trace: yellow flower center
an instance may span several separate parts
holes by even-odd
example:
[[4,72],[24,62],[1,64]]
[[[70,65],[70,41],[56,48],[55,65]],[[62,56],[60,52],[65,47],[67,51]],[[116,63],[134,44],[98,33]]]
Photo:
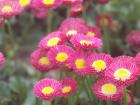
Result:
[[43,0],[43,3],[47,5],[51,5],[54,4],[55,0]]
[[2,8],[2,12],[11,12],[13,10],[11,6],[5,6]]
[[39,63],[45,65],[45,64],[48,65],[50,64],[50,62],[48,58],[47,57],[43,57],[39,59]]
[[102,71],[102,70],[106,69],[106,63],[102,60],[97,60],[92,63],[92,68],[93,68],[98,71]]
[[62,93],[68,93],[72,90],[71,86],[66,86],[62,89]]
[[88,36],[92,36],[90,37],[96,36],[96,34],[92,32],[88,32],[87,35]]
[[54,37],[52,38],[47,42],[47,46],[51,47],[55,46],[59,43],[60,39],[58,37]]
[[77,59],[75,63],[76,67],[79,69],[83,69],[85,66],[85,60],[83,59]]
[[62,53],[58,53],[56,57],[56,60],[60,62],[63,62],[67,60],[68,58],[68,54],[64,52],[60,52]]
[[68,36],[73,36],[77,34],[78,32],[75,30],[70,30],[65,34]]
[[24,7],[28,5],[29,5],[31,0],[19,0],[19,4],[23,7]]
[[111,83],[108,83],[104,84],[101,88],[101,90],[103,94],[109,96],[107,95],[112,95],[116,93],[117,91],[117,89],[115,85]]
[[42,89],[42,93],[45,95],[49,95],[53,93],[54,91],[54,89],[53,88],[49,86],[50,87],[45,87]]
[[120,80],[125,81],[129,79],[131,75],[131,73],[128,69],[122,68],[119,69],[114,72],[114,76],[116,80]]
[[81,40],[80,43],[82,45],[91,45],[93,43],[91,41],[85,40]]

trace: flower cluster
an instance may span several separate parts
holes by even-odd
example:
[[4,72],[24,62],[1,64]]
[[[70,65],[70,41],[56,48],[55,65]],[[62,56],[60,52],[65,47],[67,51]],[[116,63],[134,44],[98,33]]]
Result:
[[54,79],[48,78],[44,78],[46,79],[41,80],[35,84],[33,91],[35,95],[39,98],[43,100],[50,100],[55,98],[56,97],[61,96],[66,97],[70,95],[76,91],[78,86],[78,85],[75,79],[71,78],[65,78],[64,80],[58,81]]
[[[97,81],[93,86],[93,91],[97,97],[98,97],[103,100],[106,100],[121,101],[122,98],[124,94],[123,93],[123,89],[126,88],[131,85],[137,80],[140,75],[140,69],[139,71],[140,64],[139,62],[140,54],[138,54],[134,57],[123,55],[124,56],[113,57],[109,54],[101,53],[97,53],[97,49],[101,48],[102,44],[103,44],[101,38],[101,33],[99,29],[95,27],[91,26],[87,26],[84,20],[80,18],[67,18],[67,19],[63,21],[58,30],[47,35],[40,41],[38,45],[38,49],[32,53],[31,58],[31,62],[35,68],[41,71],[46,72],[47,72],[53,69],[55,70],[61,68],[69,68],[72,72],[77,74],[81,76],[92,75],[98,75],[98,79]],[[61,83],[52,80],[44,79],[46,80],[41,80],[35,87],[35,93],[39,98],[42,97],[41,99],[50,99],[59,94],[61,88],[62,91],[61,96],[67,96],[70,94],[66,92],[72,91],[72,92],[76,90],[76,85],[72,85],[75,84],[72,79],[66,79],[61,81]],[[48,81],[46,83],[42,82],[44,81]],[[55,91],[59,91],[59,92],[55,92]],[[73,83],[70,85],[68,84]]]
[[83,0],[13,0],[15,1],[11,0],[0,0],[0,25],[2,25],[2,24],[4,20],[4,19],[11,18],[15,16],[19,15],[23,12],[28,9],[31,9],[32,13],[38,18],[45,19],[43,18],[47,18],[48,14],[48,11],[54,9],[55,9],[61,6],[62,5],[66,5],[70,6],[71,13],[72,15],[78,12],[82,9],[82,6]]

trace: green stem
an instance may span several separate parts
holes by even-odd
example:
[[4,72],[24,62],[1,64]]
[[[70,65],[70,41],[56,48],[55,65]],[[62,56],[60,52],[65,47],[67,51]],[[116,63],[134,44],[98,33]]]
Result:
[[52,30],[52,25],[53,15],[53,11],[49,10],[48,13],[47,26],[47,33],[49,34]]
[[127,100],[126,91],[126,87],[124,87],[123,90],[123,94],[122,101],[122,105],[127,105]]
[[107,101],[107,105],[112,105],[112,101]]
[[103,29],[104,37],[103,35],[104,39],[105,51],[110,54],[111,54],[110,41],[110,37],[106,29]]
[[71,8],[67,7],[67,18],[70,17],[70,9]]

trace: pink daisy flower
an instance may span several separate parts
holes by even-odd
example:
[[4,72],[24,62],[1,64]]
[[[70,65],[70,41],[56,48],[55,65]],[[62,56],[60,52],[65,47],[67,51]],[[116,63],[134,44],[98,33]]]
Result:
[[48,51],[39,49],[35,50],[31,55],[31,64],[38,70],[42,72],[46,72],[52,69],[56,68],[56,64],[53,63],[55,62],[51,62],[47,55]]
[[80,4],[84,1],[82,0],[63,0],[64,4],[72,6],[75,5]]
[[123,61],[127,61],[134,62],[134,58],[130,56],[124,55],[116,57],[112,60],[115,62]]
[[70,8],[70,16],[74,17],[77,16],[81,16],[83,11],[83,5],[82,4],[78,4],[73,6]]
[[13,1],[9,0],[5,1],[4,1],[0,3],[0,17],[10,17],[18,15],[23,11],[23,9],[19,4],[17,0]]
[[19,5],[22,7],[24,7],[24,8],[29,6],[31,2],[31,0],[18,0]]
[[100,48],[102,46],[102,42],[101,39],[94,37],[86,36],[83,34],[79,34],[77,35],[72,37],[70,41],[71,41],[71,42],[76,48],[83,49],[87,49]]
[[84,52],[80,52],[78,51],[74,53],[73,52],[72,58],[70,60],[70,66],[73,70],[74,72],[80,75],[85,75],[89,73],[89,68],[87,67],[87,63],[86,59],[89,53]]
[[98,28],[90,26],[86,26],[88,27],[86,34],[87,36],[96,37],[100,37],[101,36],[101,32]]
[[62,32],[58,31],[57,32],[53,32],[47,36],[42,39],[39,44],[39,48],[44,49],[49,49],[58,45],[63,44],[67,41],[66,40],[65,36]]
[[138,69],[136,64],[131,62],[132,61],[123,61],[120,60],[118,61],[115,62],[115,61],[111,63],[109,67],[107,68],[105,72],[105,76],[108,77],[114,81],[121,85],[128,86],[132,84],[133,82],[137,80],[139,72],[139,69]]
[[44,100],[49,100],[53,99],[57,96],[60,95],[60,90],[61,92],[62,87],[61,83],[56,80],[48,78],[41,80],[35,84],[33,91],[34,93],[39,99]]
[[111,1],[112,0],[93,0],[97,3],[106,4],[107,3]]
[[71,47],[64,45],[59,45],[55,47],[50,49],[50,51],[48,53],[48,58],[49,58],[51,62],[55,62],[61,64],[68,64],[70,59],[71,58],[73,53],[74,53],[74,51]]
[[110,27],[111,23],[111,19],[110,15],[104,14],[102,14],[98,16],[96,20],[96,23],[99,27],[104,28]]
[[128,34],[126,39],[127,41],[130,45],[139,47],[140,45],[140,31],[133,31],[129,33]]
[[92,74],[100,73],[104,73],[104,72],[112,62],[113,58],[108,54],[93,54],[89,56],[88,55],[87,63],[90,69],[91,74],[94,73]]
[[33,7],[37,8],[41,8],[39,9],[43,8],[46,9],[44,8],[49,9],[54,9],[60,6],[63,2],[63,0],[32,0],[32,3]]
[[65,78],[65,79],[61,81],[62,87],[61,92],[61,96],[68,97],[69,96],[77,90],[78,85],[75,79],[71,78]]
[[87,29],[88,28],[84,25],[86,24],[82,24],[85,22],[78,18],[69,18],[65,20],[60,27],[59,30],[65,34],[68,38],[72,38],[70,37],[77,35],[79,33],[84,33]]
[[0,51],[0,65],[2,65],[4,63],[5,59],[4,60],[4,56]]
[[121,99],[122,95],[122,90],[123,90],[121,86],[117,84],[106,78],[102,78],[100,79],[94,84],[93,89],[95,95],[102,100],[111,100],[116,101],[120,99]]
[[66,24],[71,23],[74,24],[72,23],[83,24],[84,25],[85,24],[85,20],[81,18],[76,18],[70,17],[66,19],[62,22],[61,26],[64,25],[68,25]]

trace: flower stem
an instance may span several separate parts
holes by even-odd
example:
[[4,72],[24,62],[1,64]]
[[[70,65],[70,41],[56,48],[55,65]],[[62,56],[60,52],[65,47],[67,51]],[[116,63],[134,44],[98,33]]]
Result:
[[53,15],[53,11],[49,10],[48,13],[47,26],[47,33],[49,34],[52,30],[52,25]]

